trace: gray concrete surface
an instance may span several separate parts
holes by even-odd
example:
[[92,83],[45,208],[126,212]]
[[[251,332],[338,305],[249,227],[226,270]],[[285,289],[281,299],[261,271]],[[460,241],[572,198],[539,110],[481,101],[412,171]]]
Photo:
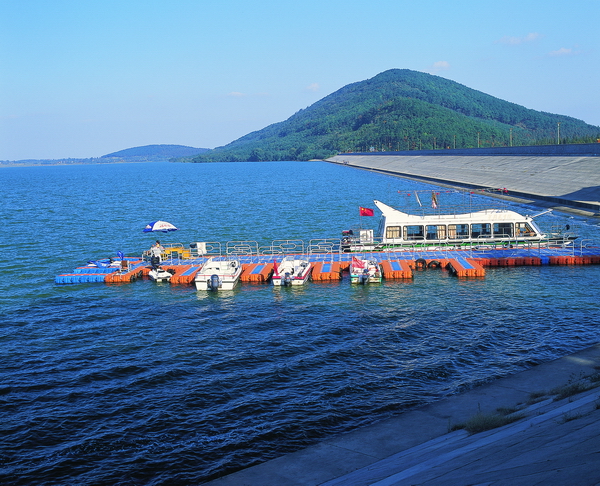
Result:
[[600,216],[600,156],[517,156],[511,155],[475,156],[393,155],[361,155],[341,154],[326,161],[363,169],[377,171],[443,185],[470,188],[508,188],[510,198],[515,198],[542,206],[592,216]]
[[[600,344],[559,359],[537,366],[518,374],[500,379],[462,394],[454,396],[328,440],[302,450],[229,475],[211,482],[210,486],[352,486],[375,485],[379,486],[404,485],[600,485],[600,388],[593,378],[600,377]],[[515,409],[522,416],[512,424],[471,435],[462,429],[450,431],[451,426],[463,423],[478,413],[495,414],[500,407]],[[558,400],[558,391],[576,384],[585,385],[588,389]],[[531,403],[532,393],[542,395]]]

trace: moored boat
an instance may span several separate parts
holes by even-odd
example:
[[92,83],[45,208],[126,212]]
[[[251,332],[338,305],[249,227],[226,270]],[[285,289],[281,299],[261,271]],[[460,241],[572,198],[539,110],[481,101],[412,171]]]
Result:
[[153,268],[148,274],[150,279],[156,282],[170,282],[171,278],[175,272],[163,269],[163,268],[159,266]]
[[355,257],[353,257],[349,268],[351,283],[365,284],[372,283],[378,283],[382,281],[382,273],[380,265],[376,260],[362,259]]
[[237,259],[230,259],[210,258],[196,274],[194,282],[197,290],[211,290],[215,291],[224,290],[232,290],[238,284],[240,276],[242,272],[242,267],[240,263]]
[[544,233],[536,223],[535,218],[550,211],[545,211],[534,216],[522,215],[512,210],[500,209],[487,209],[464,213],[411,214],[401,211],[375,199],[375,204],[382,213],[377,234],[371,229],[347,230],[343,232],[342,247],[343,252],[382,250],[390,248],[421,248],[434,249],[472,247],[488,248],[493,247],[524,247],[536,245],[549,245],[568,246],[577,236],[573,233]]
[[307,260],[290,257],[285,257],[280,263],[274,262],[274,270],[272,278],[273,285],[278,286],[290,286],[303,285],[309,278],[313,269],[313,265]]

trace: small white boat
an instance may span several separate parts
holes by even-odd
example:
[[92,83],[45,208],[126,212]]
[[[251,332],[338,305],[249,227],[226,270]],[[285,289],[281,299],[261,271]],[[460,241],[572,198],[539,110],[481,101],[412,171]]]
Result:
[[350,273],[351,283],[365,284],[372,283],[380,283],[382,280],[382,273],[381,268],[378,262],[374,260],[361,259],[353,257],[350,266]]
[[172,276],[175,272],[174,270],[172,271],[166,270],[161,267],[154,267],[148,274],[149,278],[155,282],[169,282]]
[[195,285],[197,290],[211,290],[215,291],[222,290],[232,290],[238,284],[240,276],[242,272],[242,267],[239,261],[234,259],[223,259],[211,258],[205,263],[195,277]]
[[292,257],[285,257],[280,263],[274,262],[274,272],[272,278],[273,285],[278,286],[290,286],[303,285],[309,278],[313,270],[313,266],[309,261]]

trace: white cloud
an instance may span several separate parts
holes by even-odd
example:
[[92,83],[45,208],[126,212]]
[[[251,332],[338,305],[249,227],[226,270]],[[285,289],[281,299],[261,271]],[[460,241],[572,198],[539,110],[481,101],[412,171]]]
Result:
[[564,48],[564,47],[554,51],[552,51],[548,54],[553,57],[564,56],[566,56],[574,54],[573,50],[569,48]]
[[317,92],[320,88],[319,84],[317,83],[312,83],[306,87],[305,90],[308,91]]
[[446,61],[438,61],[434,63],[430,69],[430,73],[436,73],[442,71],[444,71],[450,69],[450,63]]
[[235,97],[242,97],[247,96],[243,93],[239,92],[231,92],[226,96]]
[[495,42],[509,45],[519,45],[525,43],[532,42],[536,40],[540,37],[540,33],[530,33],[525,36],[521,37],[505,36],[499,40]]

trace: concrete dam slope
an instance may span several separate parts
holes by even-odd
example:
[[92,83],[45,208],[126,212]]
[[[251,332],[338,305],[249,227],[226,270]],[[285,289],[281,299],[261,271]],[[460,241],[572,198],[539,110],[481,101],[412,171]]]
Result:
[[452,187],[469,188],[506,188],[509,193],[508,198],[524,201],[541,206],[588,216],[600,217],[600,144],[582,144],[576,146],[572,145],[536,147],[516,147],[493,149],[474,149],[340,154],[326,161]]

